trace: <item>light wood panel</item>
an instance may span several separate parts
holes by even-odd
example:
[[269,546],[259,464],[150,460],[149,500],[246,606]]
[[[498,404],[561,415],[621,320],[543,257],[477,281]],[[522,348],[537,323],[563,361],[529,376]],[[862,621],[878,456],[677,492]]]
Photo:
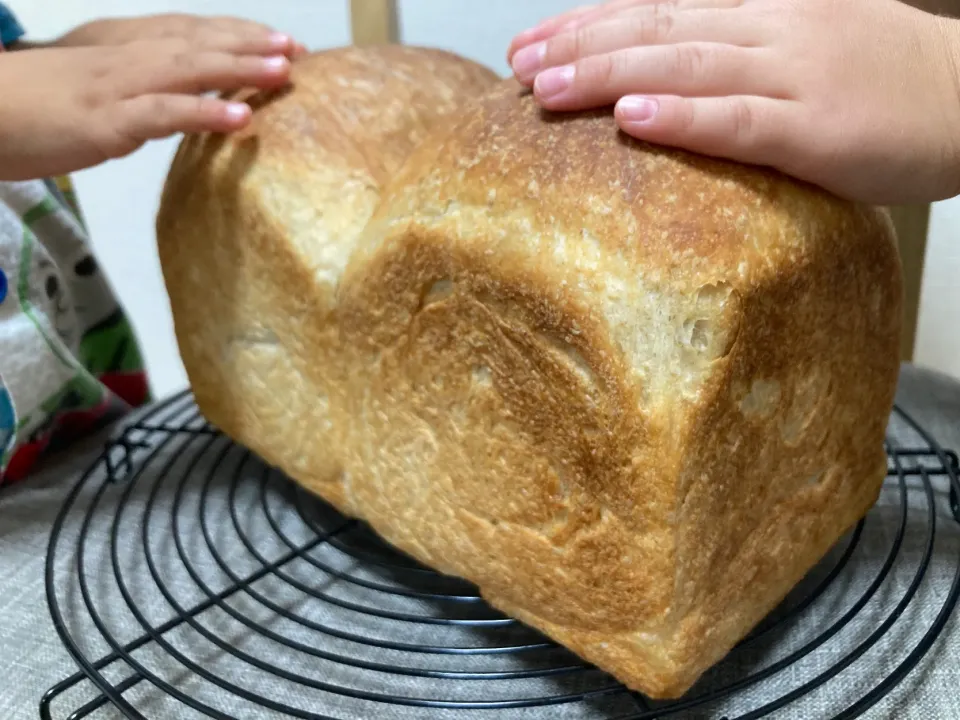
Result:
[[350,0],[352,40],[355,45],[378,45],[396,43],[399,39],[399,26],[396,0]]

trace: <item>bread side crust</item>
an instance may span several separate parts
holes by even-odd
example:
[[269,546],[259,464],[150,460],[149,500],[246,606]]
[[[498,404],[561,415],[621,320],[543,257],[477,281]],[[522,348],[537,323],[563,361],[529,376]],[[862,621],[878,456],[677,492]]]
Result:
[[[492,603],[537,627],[638,690],[659,698],[678,697],[751,630],[874,503],[885,475],[883,436],[897,378],[901,272],[889,220],[880,211],[851,205],[778,175],[641,147],[617,136],[611,119],[598,113],[546,126],[531,100],[506,82],[448,136],[417,151],[388,191],[346,272],[339,300],[349,321],[348,346],[365,348],[378,380],[346,418],[380,416],[383,424],[356,429],[371,438],[369,453],[350,457],[355,486],[375,485],[359,506],[385,537],[437,568],[472,579]],[[392,504],[392,477],[405,486],[400,513]],[[628,344],[637,319],[653,342]],[[503,481],[493,460],[505,459]]]
[[330,407],[344,387],[343,369],[350,363],[338,353],[335,289],[357,237],[378,204],[381,188],[440,120],[497,81],[494,72],[444,51],[390,46],[379,48],[342,48],[314,54],[295,63],[290,90],[274,94],[237,93],[257,109],[250,127],[229,137],[205,134],[184,138],[166,180],[157,219],[158,248],[182,358],[198,404],[209,420],[271,463],[320,488],[332,502],[342,502],[341,465],[334,451],[343,433],[331,422]]

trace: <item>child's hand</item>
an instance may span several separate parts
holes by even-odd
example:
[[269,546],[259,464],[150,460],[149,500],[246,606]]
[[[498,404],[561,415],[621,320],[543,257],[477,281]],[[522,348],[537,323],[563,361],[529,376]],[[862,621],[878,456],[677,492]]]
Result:
[[107,47],[54,48],[0,54],[0,87],[4,100],[0,108],[0,180],[23,180],[73,172],[130,153],[147,141],[183,132],[229,132],[244,127],[252,114],[247,104],[230,103],[201,93],[246,88],[280,88],[289,81],[290,63],[286,57],[271,54],[275,49],[257,38],[226,34],[200,43],[183,39],[148,40]]
[[85,24],[68,33],[55,42],[56,46],[65,47],[119,45],[140,40],[183,39],[200,46],[228,37],[244,37],[251,43],[267,48],[272,52],[292,57],[303,52],[304,48],[288,36],[259,23],[232,17],[211,17],[171,13],[157,15],[127,18],[102,19]]
[[574,11],[518,35],[510,49],[510,61],[519,81],[533,86],[537,101],[550,110],[572,110],[616,104],[615,117],[622,130],[640,139],[749,163],[771,166],[847,197],[880,204],[938,200],[960,194],[960,22],[923,13],[894,0],[628,0]]

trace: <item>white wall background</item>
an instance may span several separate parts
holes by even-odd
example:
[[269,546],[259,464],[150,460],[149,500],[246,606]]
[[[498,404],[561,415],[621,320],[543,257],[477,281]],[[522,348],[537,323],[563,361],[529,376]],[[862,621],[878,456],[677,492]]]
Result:
[[[187,379],[179,359],[155,247],[153,223],[162,183],[177,143],[176,139],[151,144],[134,155],[76,175],[77,190],[92,232],[95,249],[139,333],[155,392],[161,396],[185,387]],[[233,14],[264,22],[294,35],[312,49],[349,44],[348,0],[55,0],[6,0],[35,39],[54,37],[79,24],[98,17],[145,14],[171,11],[205,14]],[[446,48],[478,61],[505,75],[509,72],[504,55],[511,36],[542,18],[581,4],[580,0],[435,0],[400,0],[401,34],[405,43]],[[932,219],[916,352],[918,363],[960,376],[960,199],[937,204]]]

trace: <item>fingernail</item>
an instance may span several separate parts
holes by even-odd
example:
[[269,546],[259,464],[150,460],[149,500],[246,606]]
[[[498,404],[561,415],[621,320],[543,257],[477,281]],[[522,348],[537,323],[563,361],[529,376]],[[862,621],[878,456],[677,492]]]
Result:
[[288,34],[276,32],[278,33],[272,33],[269,38],[269,42],[271,46],[280,49],[288,47],[292,43],[292,39]]
[[545,54],[546,46],[544,42],[539,42],[521,49],[514,56],[512,62],[512,67],[517,78],[522,81],[533,79],[541,68]]
[[225,112],[228,118],[232,120],[244,120],[251,112],[250,106],[245,103],[229,103],[226,107]]
[[659,109],[659,103],[654,99],[641,96],[625,96],[617,103],[616,110],[620,118],[624,122],[639,123],[647,122],[654,118]]
[[534,90],[541,100],[554,98],[567,90],[571,85],[574,79],[575,69],[572,65],[568,65],[556,68],[551,68],[537,75],[534,84]]
[[263,65],[268,70],[275,71],[285,69],[288,63],[287,57],[282,56],[276,56],[272,57],[263,58]]

